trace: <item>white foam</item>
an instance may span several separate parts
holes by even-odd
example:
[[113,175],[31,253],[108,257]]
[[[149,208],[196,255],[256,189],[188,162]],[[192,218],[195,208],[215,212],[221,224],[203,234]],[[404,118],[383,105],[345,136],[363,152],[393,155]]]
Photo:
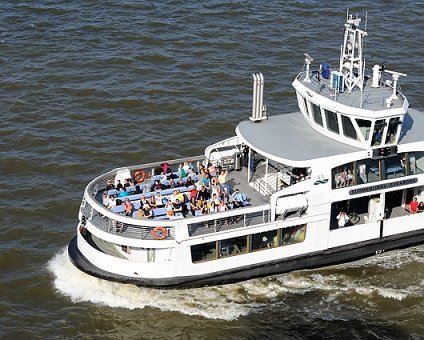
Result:
[[249,313],[258,305],[254,299],[244,299],[242,295],[238,293],[240,285],[229,285],[218,287],[211,287],[183,290],[160,290],[149,288],[138,287],[134,285],[122,284],[103,280],[93,277],[82,272],[72,265],[65,249],[49,261],[48,267],[55,277],[54,285],[58,291],[67,296],[74,302],[88,301],[97,304],[132,309],[150,307],[158,308],[164,311],[175,311],[190,315],[199,315],[207,318],[216,319],[233,320]]

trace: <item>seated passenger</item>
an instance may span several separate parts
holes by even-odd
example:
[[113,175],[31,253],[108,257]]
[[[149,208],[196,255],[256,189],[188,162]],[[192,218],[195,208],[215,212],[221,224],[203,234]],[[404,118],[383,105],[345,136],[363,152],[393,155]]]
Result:
[[124,203],[125,211],[125,215],[128,216],[132,216],[133,208],[134,208],[133,205],[128,197],[127,197]]
[[183,216],[183,209],[181,204],[178,198],[177,198],[175,202],[174,202],[172,206],[173,206],[173,210],[175,215],[179,216]]
[[178,184],[177,182],[176,187],[184,187],[185,185],[183,180],[181,179],[179,179]]
[[193,216],[195,216],[195,213],[197,209],[197,200],[195,196],[191,197],[190,198],[190,202],[189,200],[190,206],[190,210]]
[[185,184],[186,187],[194,186],[195,184],[193,180],[192,181],[191,176],[188,176]]
[[164,207],[165,203],[164,202],[164,197],[162,196],[160,192],[159,191],[156,195],[155,197],[154,195],[155,203],[156,207],[159,208]]
[[159,182],[162,183],[167,182],[168,179],[165,173],[162,171],[160,175]]
[[176,186],[176,184],[173,178],[170,178],[169,181],[169,188],[175,188]]
[[171,203],[175,203],[176,199],[178,199],[178,191],[176,190],[174,190],[172,194],[169,197],[169,201],[170,199]]
[[243,205],[241,201],[239,201],[237,197],[235,197],[232,203],[233,205],[233,209],[237,209],[238,208],[243,207]]
[[110,198],[109,199],[107,207],[108,209],[112,210],[116,205],[115,197],[112,195],[108,197]]
[[147,204],[145,204],[142,209],[144,212],[146,218],[153,218],[153,215],[149,205]]
[[139,210],[138,208],[137,214],[137,218],[140,219],[147,219],[147,217],[145,215],[144,210],[140,208]]
[[214,213],[218,212],[218,209],[215,203],[215,202],[212,201],[210,204],[210,205],[208,209],[208,213]]
[[200,190],[197,195],[197,199],[200,200],[201,198],[205,201],[207,201],[210,197],[210,196],[209,192],[206,191],[206,187],[203,185],[202,185]]
[[159,180],[155,180],[152,186],[151,187],[151,191],[158,191],[163,189],[163,187]]
[[107,207],[108,205],[109,199],[106,191],[105,191],[102,196],[102,202],[103,206]]
[[168,200],[166,203],[165,207],[166,211],[166,213],[169,217],[174,216],[173,204],[172,204],[171,200]]
[[242,196],[239,191],[239,189],[235,189],[235,190],[231,196],[231,202],[233,202],[236,198],[239,202],[243,202]]
[[130,181],[129,183],[129,179],[125,179],[124,182],[124,187],[127,188],[131,186]]
[[210,163],[208,163],[208,169],[207,167],[209,174],[210,177],[215,177],[215,174],[216,170],[214,166]]
[[145,205],[150,205],[148,201],[145,196],[146,195],[142,195],[140,201],[140,206],[143,207]]
[[424,210],[424,202],[421,201],[418,206],[417,208],[417,212],[423,212]]
[[216,204],[214,205],[218,205],[220,203],[220,199],[218,195],[215,193],[213,193],[212,196],[211,200]]
[[128,196],[128,192],[127,192],[125,187],[122,187],[120,192],[118,196],[119,197],[124,197]]
[[106,191],[108,191],[114,189],[115,189],[115,185],[113,184],[112,180],[108,180],[107,182]]
[[156,203],[155,196],[153,195],[151,195],[150,199],[148,201],[151,209],[155,209],[157,208]]
[[120,191],[123,186],[120,180],[117,180],[116,190]]

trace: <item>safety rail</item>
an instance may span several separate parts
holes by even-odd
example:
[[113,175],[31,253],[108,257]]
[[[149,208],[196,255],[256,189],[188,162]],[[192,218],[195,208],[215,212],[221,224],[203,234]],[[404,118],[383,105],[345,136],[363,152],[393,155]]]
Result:
[[223,148],[227,148],[233,146],[239,145],[241,143],[238,136],[233,136],[217,143],[211,145],[206,148],[204,154],[206,159],[210,159],[211,154],[214,150],[215,151],[219,152],[219,149]]

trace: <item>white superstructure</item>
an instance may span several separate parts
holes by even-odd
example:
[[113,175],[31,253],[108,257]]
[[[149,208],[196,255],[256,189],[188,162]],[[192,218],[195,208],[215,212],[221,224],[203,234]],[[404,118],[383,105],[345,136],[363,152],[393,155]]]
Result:
[[[424,143],[422,139],[424,114],[410,107],[398,84],[407,74],[387,70],[381,65],[364,65],[363,46],[367,31],[360,29],[361,19],[349,15],[344,27],[344,38],[336,68],[325,62],[318,64],[308,53],[304,54],[306,67],[293,81],[300,112],[267,116],[264,101],[264,76],[259,73],[253,74],[253,89],[252,116],[237,126],[236,135],[207,147],[203,156],[145,164],[116,169],[98,177],[88,184],[81,204],[77,234],[68,247],[71,260],[80,269],[95,276],[120,282],[162,287],[188,287],[227,283],[304,268],[309,268],[358,259],[393,249],[424,243],[424,214],[418,213],[417,203],[424,201]],[[193,196],[197,199],[202,195],[192,190],[203,185],[210,194],[216,193],[230,209],[216,212],[211,207],[212,196],[206,200],[206,208],[200,208],[195,201],[186,202]],[[167,200],[175,201],[176,196],[182,201],[183,214],[178,212],[179,205],[149,209],[144,202],[160,193]],[[138,183],[127,186],[128,196],[114,197],[121,193],[111,188],[130,177]],[[212,172],[227,171],[226,179],[214,186],[209,181],[220,180]],[[142,209],[153,212],[151,218],[139,217]],[[125,215],[126,197],[131,203],[130,211]],[[208,181],[202,172],[202,166],[209,168]],[[236,209],[235,196],[242,206]],[[125,203],[115,205],[117,198]],[[194,183],[187,181],[188,175]]]

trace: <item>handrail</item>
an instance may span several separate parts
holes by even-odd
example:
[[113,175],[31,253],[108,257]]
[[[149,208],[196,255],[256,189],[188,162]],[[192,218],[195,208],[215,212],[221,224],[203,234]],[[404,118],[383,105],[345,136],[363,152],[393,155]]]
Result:
[[204,154],[206,159],[210,159],[210,154],[211,154],[213,150],[226,147],[233,146],[240,144],[240,141],[238,136],[234,136],[229,138],[228,138],[219,142],[212,144],[205,148],[205,152]]

